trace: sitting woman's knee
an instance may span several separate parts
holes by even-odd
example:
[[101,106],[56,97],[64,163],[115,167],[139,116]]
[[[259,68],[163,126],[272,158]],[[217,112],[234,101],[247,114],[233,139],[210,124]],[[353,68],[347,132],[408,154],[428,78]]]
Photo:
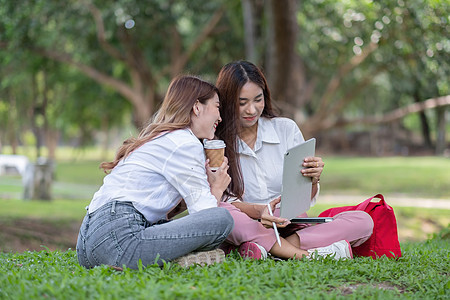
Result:
[[223,224],[226,229],[225,230],[229,233],[231,232],[234,226],[234,222],[233,218],[227,209],[222,207],[219,207],[217,208],[218,212],[218,218],[220,218],[221,219]]
[[372,217],[366,212],[364,211],[359,211],[358,217],[361,219],[359,220],[361,220],[359,225],[361,229],[371,233],[373,232],[374,224]]

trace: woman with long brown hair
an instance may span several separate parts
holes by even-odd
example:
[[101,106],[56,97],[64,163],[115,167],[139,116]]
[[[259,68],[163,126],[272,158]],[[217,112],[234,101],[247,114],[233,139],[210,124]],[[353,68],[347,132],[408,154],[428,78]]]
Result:
[[[215,129],[220,121],[218,90],[215,86],[193,76],[179,76],[171,82],[161,107],[150,124],[142,130],[138,137],[126,140],[119,149],[114,161],[102,163],[101,167],[108,172],[100,189],[94,195],[80,229],[77,244],[77,254],[80,265],[90,268],[103,264],[136,268],[140,260],[144,266],[156,263],[162,265],[164,261],[176,261],[187,266],[190,262],[209,263],[221,261],[224,256],[223,251],[216,249],[227,236],[233,227],[233,220],[226,209],[217,206],[231,180],[228,174],[228,162],[226,157],[217,171],[212,172],[208,160],[205,160],[204,150],[200,139],[210,139],[214,137]],[[182,198],[185,202],[190,215],[168,221],[165,216],[179,203]],[[197,262],[195,258],[204,258]]]
[[[241,197],[232,197],[220,205],[228,209],[233,216],[235,227],[227,239],[228,243],[236,247],[241,255],[257,259],[266,257],[268,253],[281,258],[301,258],[316,253],[321,256],[334,255],[335,259],[352,257],[351,246],[360,245],[371,236],[374,222],[367,213],[360,211],[347,212],[336,216],[332,222],[311,226],[306,224],[294,225],[285,219],[279,218],[279,210],[276,205],[280,202],[284,153],[289,149],[303,142],[304,138],[296,123],[290,119],[276,116],[272,107],[270,91],[263,72],[255,65],[246,61],[236,61],[223,66],[219,73],[216,83],[221,97],[221,114],[224,121],[218,125],[216,135],[227,143],[228,151],[237,153],[239,166],[237,172],[240,176],[232,176],[233,186],[238,186],[244,191]],[[319,181],[325,164],[320,157],[309,157],[297,164],[304,167],[298,170],[312,181],[312,203],[316,200],[319,190]],[[281,245],[277,243],[273,223],[278,224],[281,237]],[[275,216],[271,216],[268,210],[267,204],[270,204]]]

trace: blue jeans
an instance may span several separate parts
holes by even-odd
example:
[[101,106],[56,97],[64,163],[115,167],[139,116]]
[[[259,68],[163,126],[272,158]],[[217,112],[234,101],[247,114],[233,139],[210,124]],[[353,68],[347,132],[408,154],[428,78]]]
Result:
[[169,221],[165,220],[152,224],[148,223],[143,215],[135,209],[131,202],[113,201],[101,207],[91,214],[87,213],[83,221],[79,232],[76,249],[79,263],[86,268],[90,268],[103,264],[122,267],[120,266],[125,265],[130,268],[137,269],[139,259],[144,266],[155,264],[163,265],[163,261],[170,261],[194,251],[207,251],[217,248],[226,238],[233,228],[234,224],[231,216],[227,210],[219,207],[207,209],[181,218]]

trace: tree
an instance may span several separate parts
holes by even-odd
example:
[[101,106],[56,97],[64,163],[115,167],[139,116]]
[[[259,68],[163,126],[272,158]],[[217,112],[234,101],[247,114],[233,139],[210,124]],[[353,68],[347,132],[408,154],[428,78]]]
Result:
[[[46,79],[46,93],[41,95],[41,100],[47,98],[52,112],[59,111],[49,127],[69,130],[70,126],[60,120],[69,120],[76,127],[76,120],[84,120],[78,127],[87,141],[97,126],[108,127],[112,120],[123,120],[116,111],[133,111],[134,123],[138,128],[148,121],[159,104],[170,78],[181,72],[201,74],[212,81],[223,64],[245,56],[264,68],[272,89],[274,97],[283,114],[294,118],[301,126],[306,136],[313,135],[356,122],[363,116],[388,115],[392,111],[415,102],[435,101],[435,105],[448,105],[436,100],[450,93],[447,77],[449,70],[445,15],[449,7],[445,1],[431,1],[424,7],[420,1],[370,1],[292,0],[274,1],[251,0],[209,1],[154,0],[145,2],[134,0],[120,0],[110,3],[94,0],[60,2],[55,0],[12,1],[0,0],[0,56],[19,66],[24,57],[25,66],[18,69]],[[58,102],[52,100],[56,92],[66,107],[76,108],[70,113],[56,109]],[[440,109],[436,114],[440,128],[445,128],[445,114]],[[95,120],[98,115],[90,113],[88,107],[102,110],[101,122]],[[423,124],[434,124],[424,118]],[[103,99],[99,102],[89,101],[95,98]]]
[[[446,1],[435,1],[424,8],[419,2],[365,1],[311,1],[272,1],[271,12],[274,16],[271,20],[274,33],[282,27],[283,34],[272,34],[285,41],[272,43],[274,48],[281,47],[269,56],[275,61],[281,62],[279,68],[270,68],[270,78],[277,78],[281,84],[272,81],[274,96],[283,113],[295,118],[302,125],[302,129],[307,136],[313,135],[339,126],[360,123],[360,118],[354,117],[363,114],[372,120],[389,120],[390,112],[406,105],[427,100],[427,105],[417,105],[419,114],[429,107],[448,106],[447,101],[442,101],[441,97],[450,94],[448,80],[450,69],[448,61],[448,50],[443,46],[446,42],[446,31],[445,12],[449,10]],[[294,16],[298,21],[298,43],[296,38],[297,32],[292,21]],[[378,114],[386,114],[386,118],[370,117]],[[296,76],[292,74],[293,68],[298,74],[297,79],[291,82]],[[408,87],[414,87],[415,91],[406,92]],[[297,54],[291,51],[295,42]],[[390,77],[388,81],[379,81],[386,76]],[[297,11],[294,7],[295,3],[301,5]],[[297,56],[301,57],[299,65]],[[405,92],[410,93],[407,98]]]
[[[140,127],[147,122],[162,99],[162,91],[169,78],[187,70],[205,71],[203,59],[198,55],[209,51],[215,46],[207,42],[218,26],[224,15],[225,7],[223,3],[219,2],[205,4],[198,1],[187,2],[183,1],[117,1],[112,4],[101,1],[71,1],[67,2],[53,1],[20,1],[16,3],[7,3],[8,13],[16,18],[14,29],[16,36],[18,31],[23,35],[19,38],[15,37],[16,43],[7,44],[8,47],[17,46],[26,47],[33,53],[49,59],[70,65],[100,84],[114,90],[131,103],[134,109],[134,119],[136,126]],[[30,19],[30,14],[37,17]]]

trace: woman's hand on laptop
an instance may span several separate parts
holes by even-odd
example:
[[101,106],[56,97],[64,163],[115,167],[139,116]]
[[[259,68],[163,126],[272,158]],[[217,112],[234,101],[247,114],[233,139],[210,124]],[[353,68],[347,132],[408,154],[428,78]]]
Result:
[[[264,205],[264,207],[261,212],[261,216],[259,220],[264,227],[268,228],[272,228],[273,227],[273,223],[275,223],[277,227],[283,228],[290,224],[290,221],[284,218],[281,218],[274,216],[271,215],[266,205]],[[270,204],[272,211],[275,211],[276,205],[281,201],[281,197],[278,197],[270,202]]]

